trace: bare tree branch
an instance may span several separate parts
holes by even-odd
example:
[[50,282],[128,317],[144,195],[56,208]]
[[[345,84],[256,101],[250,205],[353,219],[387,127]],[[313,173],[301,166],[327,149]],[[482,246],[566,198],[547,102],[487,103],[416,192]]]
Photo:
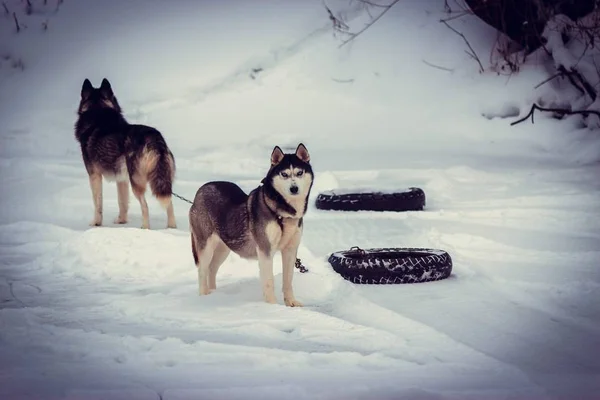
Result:
[[580,81],[580,82],[583,87],[592,100],[595,101],[597,96],[597,94],[595,90],[592,85],[588,82],[578,70],[574,69],[568,72],[572,74]]
[[323,4],[328,13],[329,17],[329,18],[332,22],[333,26],[334,29],[340,31],[345,31],[349,29],[349,27],[342,21],[333,15],[332,11],[329,8],[325,3],[323,0]]
[[513,126],[527,120],[530,116],[532,124],[534,123],[534,114],[535,110],[547,112],[552,112],[557,113],[563,115],[571,115],[580,114],[586,116],[593,114],[600,118],[600,112],[593,110],[572,110],[557,108],[545,108],[541,107],[534,103],[531,108],[530,112],[524,117],[518,120],[511,123],[510,125]]
[[354,81],[354,79],[353,78],[347,79],[343,79],[331,78],[334,82],[341,83],[353,83]]
[[447,13],[451,13],[452,11],[452,10],[449,4],[448,5],[448,0],[444,0],[444,8]]
[[466,44],[470,50],[470,53],[465,50],[466,53],[470,56],[478,63],[480,68],[480,72],[484,72],[484,68],[479,58],[472,47],[469,42],[463,34],[452,27],[445,21],[443,20],[439,20],[444,24],[445,24],[448,28],[461,37]]
[[384,9],[381,13],[370,22],[362,29],[356,33],[352,33],[350,38],[344,41],[337,47],[341,48],[342,47],[353,40],[358,36],[364,32],[375,23],[386,13],[397,3],[399,2],[399,0],[395,0],[386,6],[382,6]]
[[[458,0],[454,0],[455,5],[458,7],[459,11],[453,11],[449,4],[448,5],[448,0],[444,0],[444,10],[449,16],[442,20],[448,21],[460,18],[466,15],[474,15],[471,9],[463,3]],[[450,14],[455,14],[451,16]]]
[[19,32],[20,32],[21,29],[15,12],[13,12],[13,16],[16,27],[16,31]]
[[450,72],[453,72],[454,70],[450,68],[445,67],[437,65],[434,64],[427,61],[423,59],[422,58],[422,62],[429,66],[430,66],[434,68]]
[[366,0],[358,0],[361,2],[365,4],[377,7],[386,8],[390,5],[386,5],[374,3],[370,1]]
[[472,15],[472,12],[468,11],[464,11],[457,14],[456,15],[445,18],[444,18],[440,21],[449,21],[463,17],[467,15]]
[[540,87],[546,83],[553,80],[554,79],[558,77],[563,76],[563,73],[561,72],[559,72],[555,74],[541,82],[534,87],[536,89]]

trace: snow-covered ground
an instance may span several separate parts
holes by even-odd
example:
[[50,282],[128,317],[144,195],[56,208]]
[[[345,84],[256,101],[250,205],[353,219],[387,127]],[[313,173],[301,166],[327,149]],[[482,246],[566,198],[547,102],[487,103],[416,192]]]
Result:
[[[576,117],[558,121],[538,113],[535,124],[508,125],[540,96],[553,97],[552,84],[533,89],[548,76],[533,60],[513,77],[477,72],[478,66],[464,51],[464,41],[437,21],[444,15],[443,1],[403,1],[354,42],[340,48],[321,0],[235,1],[65,1],[54,14],[55,1],[48,1],[48,12],[24,15],[22,1],[10,1],[24,27],[17,35],[12,17],[0,17],[0,398],[5,399],[497,399],[600,399],[600,143],[598,132],[581,128]],[[295,294],[306,306],[292,309],[282,306],[279,257],[275,264],[278,305],[262,303],[257,265],[232,255],[219,271],[217,292],[199,298],[189,240],[186,203],[175,199],[178,230],[167,230],[164,210],[149,196],[151,230],[140,230],[141,211],[132,195],[128,225],[110,224],[117,211],[115,184],[104,184],[105,227],[91,228],[92,198],[73,130],[81,83],[88,77],[97,87],[104,76],[110,80],[129,121],[153,125],[163,132],[178,161],[176,192],[188,198],[207,180],[229,179],[250,191],[265,174],[273,145],[294,148],[301,140],[309,150],[316,175],[312,201],[318,192],[332,189],[421,187],[427,195],[426,211],[405,213],[325,212],[310,206],[299,256],[311,271],[294,276]],[[329,253],[353,247],[423,247],[445,249],[453,257],[454,271],[448,280],[414,285],[360,286],[344,281],[326,262]],[[452,20],[451,24],[466,35],[486,66],[496,33],[472,18]],[[353,2],[328,0],[333,10],[345,10],[355,32],[367,18]]]

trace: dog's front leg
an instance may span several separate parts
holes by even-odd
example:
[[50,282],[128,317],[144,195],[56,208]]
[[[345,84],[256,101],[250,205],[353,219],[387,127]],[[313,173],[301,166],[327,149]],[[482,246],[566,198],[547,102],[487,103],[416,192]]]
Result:
[[274,304],[276,303],[276,299],[274,291],[273,260],[273,256],[271,254],[267,254],[263,252],[259,249],[257,249],[258,255],[258,261],[259,265],[260,277],[262,285],[264,301],[268,303]]
[[296,300],[294,295],[292,282],[297,254],[299,239],[281,251],[282,263],[282,288],[284,299],[286,306],[295,307],[302,307],[303,305],[300,301]]
[[92,193],[93,202],[94,206],[94,217],[89,226],[101,226],[102,224],[103,207],[102,188],[102,174],[94,171],[89,174],[89,181]]

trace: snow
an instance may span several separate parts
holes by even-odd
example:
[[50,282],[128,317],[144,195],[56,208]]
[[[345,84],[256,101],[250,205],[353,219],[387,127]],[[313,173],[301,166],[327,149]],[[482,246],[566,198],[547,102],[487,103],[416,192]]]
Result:
[[552,20],[548,22],[542,33],[542,37],[546,38],[546,47],[551,54],[555,62],[556,68],[561,66],[570,71],[574,69],[578,64],[578,61],[575,56],[571,54],[565,46],[561,37],[562,33],[566,31],[567,27],[575,23],[570,18],[562,14],[560,14],[555,16]]
[[[443,2],[400,2],[375,25],[341,49],[321,1],[209,2],[140,0],[96,2],[85,0],[63,2],[56,14],[51,0],[46,13],[24,14],[19,0],[6,1],[27,27],[17,34],[10,18],[0,17],[0,53],[23,60],[23,71],[0,64],[0,262],[0,398],[13,399],[397,399],[553,399],[592,398],[600,392],[600,200],[598,131],[582,127],[576,118],[556,120],[545,114],[511,128],[510,122],[527,114],[532,102],[558,98],[556,86],[534,87],[548,77],[541,59],[534,57],[510,78],[489,72],[478,74],[478,66],[464,51],[464,41],[438,22],[443,15]],[[107,76],[129,120],[160,128],[175,155],[178,168],[175,192],[189,199],[206,180],[228,179],[249,190],[258,185],[268,167],[269,154],[276,144],[289,151],[302,141],[308,148],[316,177],[311,201],[322,191],[358,188],[423,188],[427,197],[426,211],[397,213],[320,211],[310,204],[299,256],[310,272],[294,274],[294,291],[305,308],[287,308],[282,304],[280,258],[275,259],[277,306],[262,302],[256,263],[231,255],[219,272],[216,293],[199,298],[187,224],[188,203],[174,199],[178,229],[167,230],[164,210],[148,195],[152,230],[140,230],[141,210],[132,195],[129,224],[89,228],[92,211],[91,193],[72,129],[81,85],[86,77],[96,86]],[[453,274],[446,280],[412,285],[364,286],[346,282],[326,263],[329,254],[351,248],[414,247],[446,250],[453,259]],[[462,17],[449,23],[464,34],[484,62],[497,35],[482,22]],[[350,29],[357,32],[369,16],[353,1],[327,1],[334,12],[346,12]],[[104,182],[105,221],[117,215],[116,186]],[[48,19],[48,31],[38,28]]]

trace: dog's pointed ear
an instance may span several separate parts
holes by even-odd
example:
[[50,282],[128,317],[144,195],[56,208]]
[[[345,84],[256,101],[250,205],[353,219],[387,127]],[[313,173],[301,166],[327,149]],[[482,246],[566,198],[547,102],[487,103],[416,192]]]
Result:
[[275,146],[275,147],[272,152],[271,157],[271,165],[273,166],[277,165],[282,161],[284,157],[284,153],[283,152],[279,146]]
[[83,83],[81,90],[81,96],[82,98],[86,98],[90,95],[94,88],[93,87],[89,79],[86,78]]
[[295,153],[297,157],[301,160],[306,163],[310,163],[310,156],[308,151],[304,144],[300,143],[297,148]]
[[111,85],[109,81],[105,78],[103,78],[100,88],[103,94],[108,95],[113,95],[113,93]]

